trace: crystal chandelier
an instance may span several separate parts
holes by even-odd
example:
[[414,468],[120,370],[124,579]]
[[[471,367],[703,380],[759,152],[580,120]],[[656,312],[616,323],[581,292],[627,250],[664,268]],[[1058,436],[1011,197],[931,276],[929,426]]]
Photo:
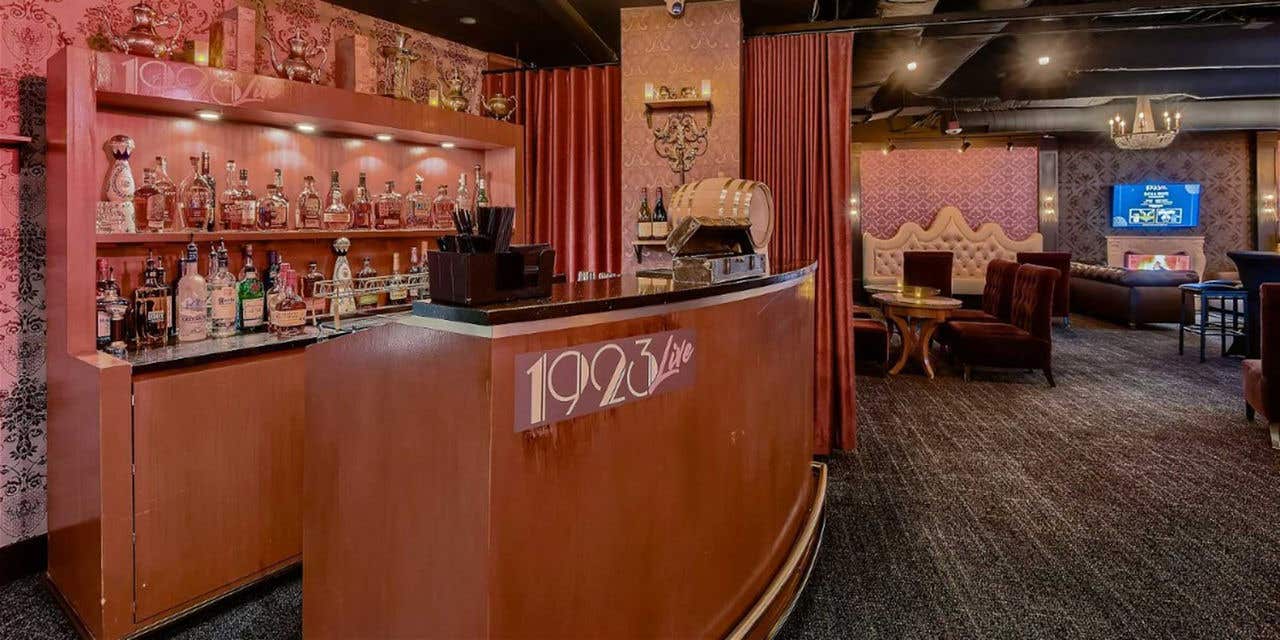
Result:
[[1163,128],[1157,129],[1155,119],[1152,115],[1149,97],[1137,97],[1135,109],[1135,119],[1131,130],[1127,122],[1118,114],[1109,120],[1111,138],[1118,148],[1128,150],[1147,150],[1164,148],[1170,145],[1179,133],[1181,124],[1181,112],[1170,114],[1167,110],[1162,114]]

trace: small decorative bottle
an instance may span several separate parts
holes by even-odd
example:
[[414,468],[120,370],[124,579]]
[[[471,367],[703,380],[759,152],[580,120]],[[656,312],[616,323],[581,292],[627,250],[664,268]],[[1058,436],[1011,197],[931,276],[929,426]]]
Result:
[[304,176],[304,186],[297,199],[296,220],[296,229],[318,230],[323,227],[324,217],[322,200],[314,188],[315,180],[313,176]]
[[312,314],[317,315],[324,313],[325,307],[325,299],[314,296],[316,283],[324,280],[324,276],[319,269],[316,261],[309,261],[307,273],[301,276],[300,287],[300,293]]
[[411,247],[410,254],[410,262],[407,274],[411,282],[408,293],[410,299],[415,300],[424,298],[424,294],[425,288],[419,285],[417,276],[423,272],[419,262],[418,247]]
[[219,197],[218,208],[218,227],[223,230],[237,230],[241,228],[242,223],[239,210],[240,191],[237,185],[236,161],[228,160],[225,166],[225,173],[226,177],[225,186]]
[[234,275],[229,272],[225,256],[219,251],[215,250],[216,271],[208,276],[209,318],[210,336],[216,338],[229,337],[237,334],[238,283]]
[[265,324],[264,312],[265,308],[263,284],[257,273],[252,254],[252,245],[245,244],[244,250],[243,264],[238,284],[238,296],[239,306],[238,313],[241,332],[255,332],[261,330]]
[[259,217],[259,201],[249,185],[248,173],[247,169],[241,169],[238,174],[239,182],[235,205],[235,212],[238,217],[239,228],[246,230],[254,229],[257,225]]
[[[375,309],[379,306],[381,295],[375,291],[374,292],[360,291],[356,298],[356,305],[357,309],[363,311]],[[371,262],[371,257],[367,256],[363,258],[363,265],[361,270],[356,274],[356,278],[363,286],[369,286],[368,281],[378,275]]]
[[332,170],[327,204],[322,215],[322,223],[325,230],[344,230],[352,227],[352,219],[350,211],[344,202],[343,192],[339,184],[339,171]]
[[419,175],[415,177],[414,191],[405,197],[405,227],[412,228],[432,227],[430,198],[423,191],[423,177]]
[[281,169],[276,169],[273,183],[267,185],[268,195],[259,203],[257,219],[257,227],[262,230],[284,230],[288,228],[288,213],[290,204],[283,192],[283,181]]
[[280,291],[272,310],[270,331],[278,338],[294,337],[303,333],[306,320],[306,315],[308,307],[303,298],[297,293],[298,275],[286,262],[281,268],[280,277]]
[[352,218],[351,229],[371,229],[373,222],[373,206],[368,192],[365,173],[360,172],[358,182],[350,208]]
[[104,149],[112,158],[112,164],[108,171],[104,188],[104,194],[106,202],[119,203],[132,203],[136,186],[132,172],[128,162],[135,147],[133,139],[124,135],[114,135],[104,144]]
[[167,169],[167,160],[162,156],[156,156],[154,169],[155,175],[155,187],[163,196],[165,216],[164,229],[180,229],[179,194],[178,188],[168,174]]
[[148,167],[143,169],[144,173],[143,186],[134,191],[133,206],[136,222],[136,232],[162,232],[165,228],[165,196],[155,187],[155,173],[152,168]]
[[335,240],[333,246],[337,256],[335,262],[333,276],[335,295],[331,302],[331,312],[335,314],[350,314],[356,310],[356,305],[353,295],[354,288],[352,271],[347,257],[351,244],[348,238],[342,237]]
[[178,283],[176,295],[177,335],[179,341],[188,342],[204,340],[207,336],[207,299],[208,292],[206,280],[198,273],[198,249],[193,242],[188,244],[185,258],[181,263],[182,276]]
[[136,342],[139,348],[148,348],[162,346],[166,343],[169,336],[169,301],[171,293],[169,287],[163,283],[153,255],[149,252],[144,273],[144,283],[134,291],[134,313]]
[[374,203],[374,227],[379,230],[398,229],[402,227],[403,205],[403,197],[395,191],[395,182],[388,179],[385,183],[385,192],[378,195]]
[[457,208],[457,204],[448,194],[448,189],[447,185],[440,185],[437,189],[437,193],[432,202],[432,227],[438,229],[451,229],[454,227],[453,216]]
[[207,182],[203,178],[200,167],[201,158],[191,157],[192,173],[184,182],[181,198],[183,225],[183,230],[194,231],[203,231],[211,217],[211,213],[213,209],[214,193]]
[[399,252],[394,252],[393,256],[392,277],[389,283],[388,300],[388,305],[401,305],[408,304],[410,299],[409,290],[400,271],[400,256]]

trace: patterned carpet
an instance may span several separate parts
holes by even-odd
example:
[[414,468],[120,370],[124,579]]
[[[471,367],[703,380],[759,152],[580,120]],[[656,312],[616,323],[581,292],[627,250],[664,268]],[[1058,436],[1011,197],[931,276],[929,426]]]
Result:
[[[827,528],[823,547],[807,590],[781,636],[789,640],[851,638],[1280,638],[1280,453],[1270,450],[1264,429],[1244,422],[1237,361],[1176,356],[1176,332],[1161,329],[1132,331],[1077,319],[1074,329],[1059,330],[1055,338],[1057,389],[1049,389],[1040,374],[978,372],[970,385],[946,368],[934,382],[917,375],[859,378],[860,448],[855,454],[832,456]],[[253,590],[151,638],[214,639],[292,639],[300,637],[300,580],[295,572]],[[0,638],[71,639],[75,634],[37,578],[0,587]]]

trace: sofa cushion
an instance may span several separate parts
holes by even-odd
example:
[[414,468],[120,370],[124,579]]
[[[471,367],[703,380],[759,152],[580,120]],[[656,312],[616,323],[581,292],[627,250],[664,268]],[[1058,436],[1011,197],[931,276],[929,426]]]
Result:
[[1140,286],[1168,286],[1175,287],[1183,284],[1199,282],[1198,274],[1194,271],[1147,270],[1131,270],[1115,267],[1071,262],[1071,277],[1111,282],[1131,287]]

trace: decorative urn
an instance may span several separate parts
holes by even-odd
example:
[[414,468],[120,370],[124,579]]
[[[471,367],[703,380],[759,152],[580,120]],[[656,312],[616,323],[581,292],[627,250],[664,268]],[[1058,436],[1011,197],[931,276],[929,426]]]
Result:
[[[270,36],[262,36],[267,43],[271,66],[280,78],[317,84],[321,81],[321,69],[327,59],[327,49],[319,44],[318,40],[305,38],[300,28],[287,41],[287,46],[283,47],[287,52],[287,57],[282,61],[278,61],[276,55],[276,43]],[[308,59],[318,54],[322,55],[317,65],[312,65]]]
[[465,95],[464,86],[464,80],[459,72],[455,70],[449,76],[446,81],[446,87],[441,99],[442,104],[447,108],[454,111],[461,112],[466,110],[470,103],[469,98]]
[[[156,10],[144,1],[134,5],[130,8],[133,24],[124,34],[115,34],[108,24],[107,40],[115,50],[133,55],[161,58],[168,58],[183,48],[180,39],[182,27],[181,18],[175,13],[169,18],[160,18]],[[175,25],[174,33],[168,38],[161,36],[155,27]]]
[[513,114],[517,104],[515,96],[504,96],[500,93],[497,93],[492,96],[484,100],[483,105],[485,109],[493,118],[504,121],[508,121]]

